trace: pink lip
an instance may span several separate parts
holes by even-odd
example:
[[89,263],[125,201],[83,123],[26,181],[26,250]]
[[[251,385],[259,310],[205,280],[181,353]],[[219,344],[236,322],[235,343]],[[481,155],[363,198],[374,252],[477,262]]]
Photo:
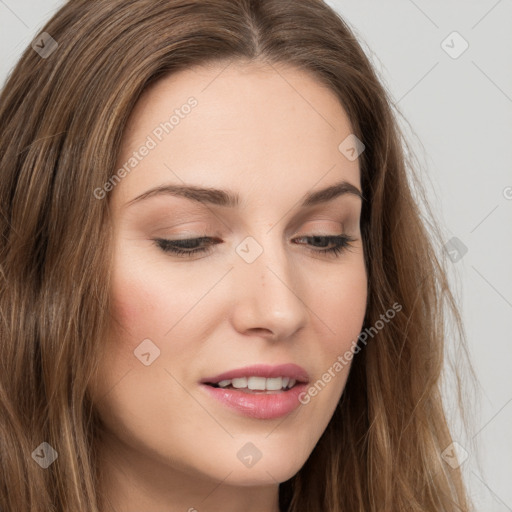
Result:
[[272,366],[262,364],[250,366],[228,371],[218,375],[201,379],[200,383],[205,383],[216,384],[223,380],[230,380],[234,378],[237,378],[253,376],[269,378],[282,377],[289,377],[290,379],[294,379],[300,383],[305,383],[309,382],[309,376],[305,369],[295,364],[285,364]]
[[308,388],[306,383],[297,383],[293,388],[273,394],[268,394],[263,392],[247,393],[236,389],[216,388],[202,383],[201,388],[211,396],[227,406],[247,416],[258,419],[272,419],[281,417],[290,413],[298,407],[301,403],[298,397]]
[[[212,397],[229,407],[247,416],[258,419],[272,419],[284,416],[290,413],[300,405],[299,396],[306,390],[309,379],[308,373],[301,367],[295,364],[285,364],[273,366],[260,364],[228,371],[218,375],[201,379],[201,388]],[[268,378],[277,377],[288,377],[297,381],[293,388],[274,393],[258,392],[249,393],[235,389],[213,387],[207,384],[216,384],[223,380],[230,380],[234,378],[248,377],[255,376]]]

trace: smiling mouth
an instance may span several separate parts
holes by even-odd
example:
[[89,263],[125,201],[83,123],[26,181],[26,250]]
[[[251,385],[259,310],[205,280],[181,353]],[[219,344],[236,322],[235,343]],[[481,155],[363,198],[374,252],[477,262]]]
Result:
[[207,390],[209,395],[229,408],[249,417],[257,419],[273,419],[285,416],[299,407],[300,403],[299,397],[306,389],[310,378],[305,371],[297,367],[283,365],[272,367],[258,366],[226,372],[218,376],[203,379],[201,383],[203,389]]

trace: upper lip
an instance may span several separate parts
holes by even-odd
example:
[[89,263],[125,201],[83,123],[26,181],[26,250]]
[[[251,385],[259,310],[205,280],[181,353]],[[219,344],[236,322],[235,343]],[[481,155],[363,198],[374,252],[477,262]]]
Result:
[[225,372],[214,376],[201,379],[200,383],[209,384],[216,384],[224,380],[230,380],[237,378],[253,376],[269,378],[288,377],[294,379],[298,382],[307,383],[309,382],[309,376],[305,369],[298,365],[290,363],[286,364],[272,365],[259,364],[231,370]]

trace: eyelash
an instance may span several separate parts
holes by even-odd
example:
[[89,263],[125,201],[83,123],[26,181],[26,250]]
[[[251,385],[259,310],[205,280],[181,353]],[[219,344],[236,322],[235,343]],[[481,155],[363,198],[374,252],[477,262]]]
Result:
[[[207,253],[212,245],[214,245],[214,239],[210,237],[197,237],[199,238],[182,239],[178,240],[156,239],[154,241],[159,248],[166,253],[170,253],[182,257],[189,257],[198,253]],[[327,239],[328,243],[335,243],[335,246],[327,249],[310,249],[312,252],[324,254],[335,257],[339,257],[345,250],[349,248],[356,239],[344,234],[339,235],[315,235],[298,237],[298,240]],[[178,245],[181,244],[189,245],[191,244],[204,242],[207,241],[210,247],[205,247],[189,248],[189,250]]]

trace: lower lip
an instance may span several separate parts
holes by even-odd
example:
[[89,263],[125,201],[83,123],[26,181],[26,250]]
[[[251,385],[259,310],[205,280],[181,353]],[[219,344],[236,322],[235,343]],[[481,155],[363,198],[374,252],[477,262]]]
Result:
[[307,389],[307,384],[301,383],[288,390],[272,394],[262,392],[250,393],[245,392],[234,389],[218,388],[203,384],[201,386],[211,396],[227,406],[241,413],[246,416],[258,419],[272,419],[281,417],[289,414],[301,405],[299,398],[300,394]]

